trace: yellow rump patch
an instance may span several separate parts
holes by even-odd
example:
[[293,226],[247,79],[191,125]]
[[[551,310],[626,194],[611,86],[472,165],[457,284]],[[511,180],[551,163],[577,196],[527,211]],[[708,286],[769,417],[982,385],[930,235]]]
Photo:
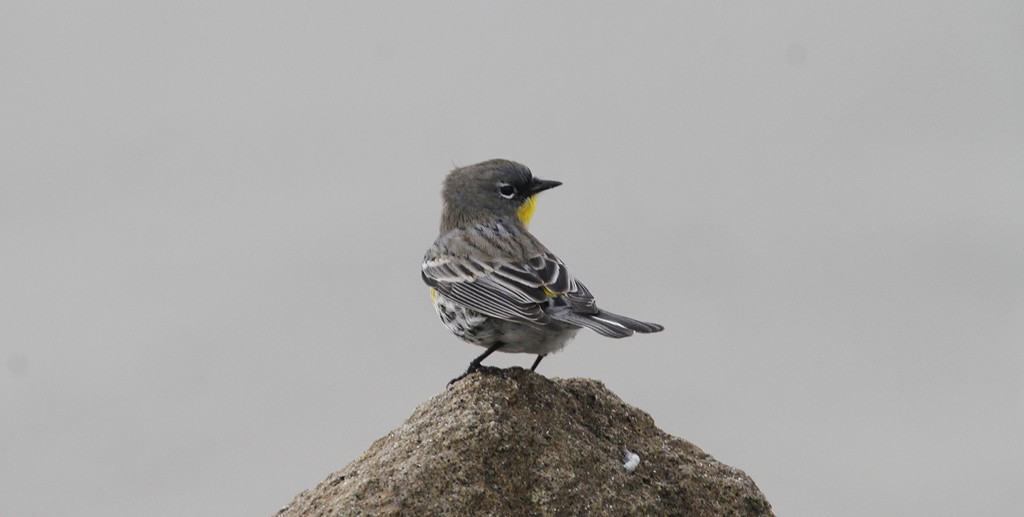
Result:
[[438,293],[436,289],[431,287],[429,290],[432,301],[436,303],[436,300]]

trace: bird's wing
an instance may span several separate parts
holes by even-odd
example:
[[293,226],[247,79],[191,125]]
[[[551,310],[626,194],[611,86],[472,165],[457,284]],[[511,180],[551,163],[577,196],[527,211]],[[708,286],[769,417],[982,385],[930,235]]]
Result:
[[527,260],[527,264],[531,270],[535,272],[543,284],[543,288],[549,297],[556,297],[563,296],[574,312],[585,314],[593,314],[598,312],[594,297],[584,285],[573,277],[566,265],[557,257],[548,251]]
[[422,265],[422,276],[425,282],[446,297],[488,316],[543,325],[550,321],[541,304],[552,298],[564,296],[572,310],[585,314],[594,314],[597,310],[593,298],[585,287],[574,279],[563,262],[546,250],[539,250],[526,260],[518,261],[507,257],[487,260],[450,252],[452,247],[443,241],[430,249]]
[[511,264],[488,262],[462,257],[436,257],[425,260],[422,265],[422,276],[425,282],[447,298],[486,315],[503,319],[545,325],[549,320],[539,304],[548,298],[539,281],[530,272]]

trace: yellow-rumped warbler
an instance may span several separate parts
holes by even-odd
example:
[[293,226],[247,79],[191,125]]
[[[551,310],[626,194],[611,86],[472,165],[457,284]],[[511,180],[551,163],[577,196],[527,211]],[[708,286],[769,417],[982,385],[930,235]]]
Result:
[[537,194],[562,183],[535,178],[526,166],[507,160],[491,160],[451,171],[444,182],[440,235],[426,253],[422,265],[422,278],[429,287],[435,308],[445,326],[461,339],[487,349],[470,363],[467,374],[481,369],[481,361],[495,351],[538,354],[530,370],[535,370],[545,355],[560,350],[583,326],[608,337],[623,338],[636,332],[649,333],[664,330],[661,325],[639,321],[599,309],[587,288],[572,275],[564,263],[526,230],[535,208]]

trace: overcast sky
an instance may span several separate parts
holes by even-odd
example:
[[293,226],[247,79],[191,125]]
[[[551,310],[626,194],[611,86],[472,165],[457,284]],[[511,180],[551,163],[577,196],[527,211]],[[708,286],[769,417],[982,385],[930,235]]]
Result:
[[[1024,468],[1024,5],[1018,1],[962,2],[620,2],[87,2],[5,1],[0,10],[0,513],[13,516],[268,515],[359,455],[459,373],[482,350],[456,340],[439,323],[418,274],[421,256],[436,236],[442,178],[452,167],[501,156],[565,184],[542,195],[532,229],[612,311],[664,324],[666,332],[616,341],[585,332],[538,369],[545,376],[596,378],[672,433],[753,476],[781,516],[1020,515]],[[533,356],[498,353],[490,364],[529,367]]]

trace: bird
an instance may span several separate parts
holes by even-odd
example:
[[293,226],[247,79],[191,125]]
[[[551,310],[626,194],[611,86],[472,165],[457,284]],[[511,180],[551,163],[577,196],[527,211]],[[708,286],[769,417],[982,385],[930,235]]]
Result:
[[662,325],[641,321],[600,309],[591,293],[563,262],[527,230],[535,211],[539,193],[560,186],[561,182],[536,178],[526,166],[510,160],[495,159],[453,169],[445,178],[442,190],[443,204],[439,235],[426,252],[421,265],[423,280],[429,288],[434,307],[443,324],[458,338],[487,349],[470,362],[466,372],[449,383],[453,383],[476,371],[497,369],[480,364],[495,351],[538,355],[530,368],[533,372],[546,356],[560,350],[584,327],[609,338],[623,338],[638,333],[655,333],[665,329]]

